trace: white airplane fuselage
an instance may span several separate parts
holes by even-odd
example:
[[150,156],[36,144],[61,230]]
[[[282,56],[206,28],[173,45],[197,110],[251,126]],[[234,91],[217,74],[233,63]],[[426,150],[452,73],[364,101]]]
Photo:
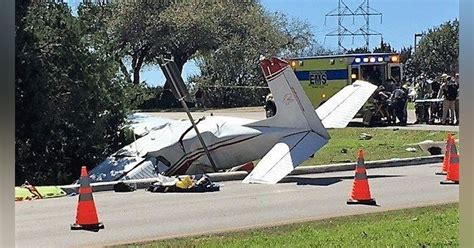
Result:
[[[210,116],[196,124],[209,150],[218,170],[226,170],[242,164],[260,159],[280,140],[286,136],[300,132],[305,130],[289,128],[280,128],[260,126],[250,126],[255,120],[231,117],[224,117]],[[164,175],[194,174],[207,172],[211,172],[213,168],[200,143],[196,134],[193,129],[188,129],[180,141],[152,152],[148,152],[146,156],[151,156],[156,157],[161,156],[168,161],[170,165],[168,170],[164,171]],[[161,136],[158,132],[155,136]]]

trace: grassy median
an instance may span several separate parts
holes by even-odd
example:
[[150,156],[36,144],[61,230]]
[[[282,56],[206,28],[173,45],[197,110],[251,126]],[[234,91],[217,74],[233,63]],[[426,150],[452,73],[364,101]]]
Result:
[[[442,141],[446,139],[448,132],[442,131],[399,130],[395,129],[356,128],[345,128],[343,129],[334,129],[329,131],[331,138],[328,144],[315,154],[315,156],[304,162],[303,165],[314,165],[349,162],[356,162],[357,149],[362,148],[365,150],[365,160],[375,160],[413,157],[431,155],[425,153],[414,144],[427,140]],[[365,133],[373,137],[366,140],[360,138]],[[407,151],[406,148],[415,148],[417,151]]]
[[237,232],[167,240],[121,246],[116,247],[455,247],[459,246],[458,231],[459,222],[458,209],[458,204],[451,204],[400,210],[362,215],[335,218],[317,221]]

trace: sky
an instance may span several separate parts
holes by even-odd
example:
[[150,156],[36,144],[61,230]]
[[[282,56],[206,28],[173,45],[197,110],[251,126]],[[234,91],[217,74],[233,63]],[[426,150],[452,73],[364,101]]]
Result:
[[[414,33],[420,33],[449,20],[453,20],[459,17],[459,0],[368,0],[371,8],[382,14],[382,24],[380,21],[380,16],[370,16],[370,28],[375,31],[382,33],[383,41],[388,43],[397,50],[405,46],[414,45]],[[333,50],[337,50],[337,37],[328,37],[325,39],[326,34],[337,29],[337,17],[327,17],[325,21],[325,15],[331,11],[337,8],[338,0],[260,0],[261,4],[270,12],[280,12],[290,17],[308,22],[312,27],[316,40],[325,47]],[[141,72],[141,80],[145,80],[149,85],[162,85],[165,80],[158,66],[149,66]],[[355,19],[355,25],[350,17],[345,17],[343,21],[343,25],[350,30],[356,30],[366,22],[361,15]],[[184,65],[182,76],[185,81],[189,75],[199,74],[199,68],[191,61]],[[351,37],[345,37],[343,44],[346,48],[353,48],[365,45],[365,41],[363,37],[359,36],[354,39],[353,45]],[[350,9],[355,10],[365,0],[344,0],[344,2]],[[372,48],[380,44],[380,36],[372,36],[370,39],[370,47]],[[77,5],[78,0],[70,0],[71,5]]]

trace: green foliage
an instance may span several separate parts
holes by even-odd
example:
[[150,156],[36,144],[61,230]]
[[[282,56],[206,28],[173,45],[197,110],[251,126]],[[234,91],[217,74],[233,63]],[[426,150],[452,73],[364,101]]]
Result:
[[379,47],[375,47],[373,50],[374,53],[393,53],[397,51],[394,48],[393,49],[389,43],[382,42],[384,41],[382,40]]
[[459,67],[458,61],[459,55],[459,23],[458,19],[453,21],[449,21],[429,30],[425,33],[420,41],[412,60],[410,64],[411,69],[409,70],[410,76],[418,76],[423,73],[430,77],[438,76],[443,73],[453,74],[457,72]]
[[402,47],[400,51],[400,62],[406,65],[411,60],[413,53],[413,47],[411,46],[407,47]]
[[267,56],[279,55],[286,57],[298,56],[312,52],[323,52],[315,45],[311,31],[310,26],[302,22],[288,20],[284,15],[276,13],[272,14],[267,13],[259,4],[251,3],[245,8],[234,6],[226,12],[227,17],[221,20],[220,25],[226,39],[215,51],[199,53],[198,65],[201,70],[201,75],[193,77],[189,80],[205,90],[207,96],[212,96],[205,99],[207,106],[216,107],[230,107],[259,105],[263,103],[263,97],[269,93],[262,75],[259,65],[260,55]]
[[97,44],[90,34],[95,32],[87,32],[65,3],[40,2],[17,4],[17,10],[24,10],[17,25],[16,56],[16,183],[20,184],[26,179],[35,184],[60,184],[69,183],[80,175],[80,166],[85,165],[91,167],[123,144],[125,138],[120,128],[125,119],[124,92],[122,79],[117,76],[118,64],[109,58],[104,50],[91,44]]
[[367,47],[360,47],[348,50],[348,51],[345,52],[348,54],[354,54],[373,53],[393,53],[397,52],[394,48],[393,49],[389,43],[382,42],[384,41],[382,40],[379,46],[374,48],[371,52]]
[[346,52],[348,54],[357,54],[370,53],[370,50],[366,47],[358,47],[360,48],[351,49]]

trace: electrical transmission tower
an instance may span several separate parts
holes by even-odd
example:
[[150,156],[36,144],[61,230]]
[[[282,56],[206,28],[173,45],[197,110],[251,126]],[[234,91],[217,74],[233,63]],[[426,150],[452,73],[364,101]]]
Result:
[[337,29],[329,33],[327,33],[325,39],[329,36],[337,36],[338,38],[338,46],[339,52],[344,52],[348,50],[343,46],[343,43],[344,37],[348,36],[352,36],[352,38],[354,34],[348,29],[343,25],[343,20],[345,16],[352,16],[353,20],[353,24],[355,19],[355,15],[353,11],[345,4],[343,0],[338,0],[338,7],[325,15],[325,26],[326,24],[326,18],[329,17],[336,16],[338,21],[338,25]]
[[367,49],[369,49],[370,36],[380,36],[382,40],[382,34],[379,32],[370,29],[370,16],[380,16],[380,22],[382,25],[382,14],[369,6],[369,0],[364,0],[362,4],[358,7],[354,13],[357,15],[359,15],[363,16],[365,20],[365,24],[361,27],[355,32],[353,33],[356,35],[360,35],[364,36],[366,44]]
[[[325,19],[325,25],[326,23],[326,18],[329,17],[336,16],[338,20],[338,25],[337,29],[329,33],[327,33],[325,38],[328,36],[338,36],[338,46],[339,52],[346,52],[347,50],[343,44],[344,37],[348,36],[352,36],[352,44],[354,44],[354,38],[357,36],[363,36],[365,39],[365,44],[367,49],[369,49],[370,41],[370,36],[380,36],[382,39],[382,33],[375,31],[370,28],[370,17],[375,15],[380,16],[380,23],[382,23],[382,14],[369,6],[369,0],[365,0],[359,5],[355,11],[353,11],[345,4],[343,0],[338,0],[338,7],[326,14]],[[354,24],[356,16],[364,16],[365,24],[354,31],[351,31],[343,25],[343,20],[345,16],[351,16]]]

